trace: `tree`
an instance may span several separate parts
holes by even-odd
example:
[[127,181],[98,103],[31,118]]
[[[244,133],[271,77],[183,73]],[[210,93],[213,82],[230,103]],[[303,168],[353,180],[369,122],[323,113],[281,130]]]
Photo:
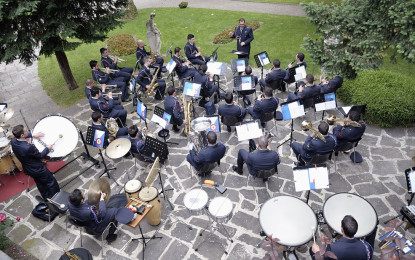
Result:
[[8,63],[18,59],[26,65],[29,65],[41,55],[49,56],[55,54],[64,78],[69,89],[72,90],[78,87],[71,71],[65,52],[67,50],[72,50],[83,43],[90,43],[105,39],[108,32],[122,23],[118,20],[122,15],[121,8],[127,4],[127,0],[96,0],[92,1],[74,0],[34,0],[30,1],[0,0],[0,20],[2,25],[0,31],[0,61]]
[[414,17],[415,1],[411,0],[343,0],[340,5],[334,4],[330,6],[311,2],[303,5],[308,18],[316,27],[318,38],[314,40],[310,37],[305,38],[305,49],[309,51],[313,60],[321,66],[326,75],[340,74],[350,78],[356,77],[358,71],[369,69],[377,69],[382,63],[384,50],[391,46],[408,61],[415,62],[415,22]]

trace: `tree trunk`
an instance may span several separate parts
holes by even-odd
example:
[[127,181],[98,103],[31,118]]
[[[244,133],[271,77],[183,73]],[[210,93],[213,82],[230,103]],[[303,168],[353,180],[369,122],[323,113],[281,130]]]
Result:
[[78,88],[78,86],[74,78],[65,52],[63,51],[55,51],[55,54],[60,68],[63,76],[66,82],[67,86],[69,90],[73,90],[77,88]]

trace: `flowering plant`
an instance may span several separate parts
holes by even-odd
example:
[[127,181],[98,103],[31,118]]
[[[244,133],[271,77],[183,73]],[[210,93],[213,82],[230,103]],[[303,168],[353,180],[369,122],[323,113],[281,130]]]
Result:
[[107,41],[107,45],[108,53],[115,56],[126,56],[132,54],[136,52],[137,44],[135,39],[133,35],[129,34],[119,34],[112,37]]
[[[213,40],[213,43],[216,44],[225,44],[230,42],[234,39],[232,38],[230,38],[229,35],[230,32],[234,32],[235,27],[239,25],[237,24],[232,27],[227,28],[223,31],[215,36]],[[259,28],[261,23],[252,21],[247,21],[245,24],[250,27],[251,27],[253,31]]]

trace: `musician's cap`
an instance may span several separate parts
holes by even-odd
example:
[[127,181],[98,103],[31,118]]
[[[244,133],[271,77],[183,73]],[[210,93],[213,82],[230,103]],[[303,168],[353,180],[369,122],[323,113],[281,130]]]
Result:
[[124,207],[122,208],[118,208],[116,213],[115,217],[117,221],[123,224],[127,224],[133,219],[134,215],[134,213],[129,209]]

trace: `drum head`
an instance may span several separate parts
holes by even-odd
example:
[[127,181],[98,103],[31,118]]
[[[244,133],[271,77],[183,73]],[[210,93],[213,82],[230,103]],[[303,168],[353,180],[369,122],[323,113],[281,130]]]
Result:
[[225,197],[216,197],[210,202],[209,207],[209,211],[212,216],[220,218],[221,217],[225,217],[229,215],[232,211],[233,207],[232,203],[230,199]]
[[358,238],[363,237],[369,235],[375,229],[378,220],[376,211],[373,207],[368,201],[361,197],[357,195],[349,193],[339,193],[332,196],[327,199],[323,206],[323,213],[326,223],[334,230],[339,234],[341,234],[341,222],[345,215],[350,215],[354,217],[358,224],[358,228],[357,232],[354,237]]
[[1,150],[9,145],[10,141],[7,137],[1,137],[0,140],[0,150]]
[[207,192],[201,189],[194,189],[188,192],[187,192],[183,199],[185,207],[190,210],[199,210],[203,208],[207,204],[208,200],[208,196]]
[[139,198],[144,201],[149,202],[155,199],[158,195],[158,190],[154,187],[144,187],[139,193]]
[[[54,151],[49,153],[48,156],[52,158],[63,157],[67,155],[73,151],[78,143],[78,131],[75,125],[68,119],[62,116],[48,116],[44,118],[37,122],[34,128],[32,133],[36,133],[40,132],[44,133],[44,137],[40,139],[47,145],[54,143],[56,141],[55,145],[53,147]],[[45,146],[38,141],[37,139],[33,139],[33,143],[40,152],[44,150]],[[59,136],[63,136],[60,139]]]
[[131,180],[126,183],[124,188],[127,193],[133,193],[137,192],[141,189],[142,185],[140,181],[138,180]]
[[313,229],[317,230],[317,219],[313,211],[308,204],[297,198],[290,196],[279,196],[270,199],[262,205],[259,214],[259,219],[262,229],[268,236],[272,235],[273,238],[277,238],[279,239],[278,243],[287,246],[299,246],[304,244],[311,240],[313,236]]

